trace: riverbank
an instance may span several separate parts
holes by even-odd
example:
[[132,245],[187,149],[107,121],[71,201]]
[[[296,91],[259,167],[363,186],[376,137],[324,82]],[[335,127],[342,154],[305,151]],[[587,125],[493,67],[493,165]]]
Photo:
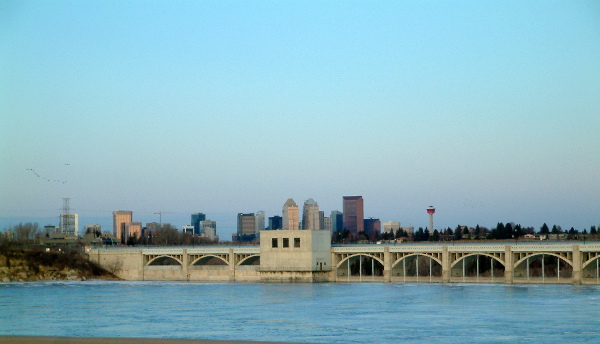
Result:
[[119,278],[85,258],[75,251],[44,251],[36,249],[26,249],[4,248],[0,250],[0,282],[12,282],[64,280],[81,281],[94,278],[109,279],[119,279]]

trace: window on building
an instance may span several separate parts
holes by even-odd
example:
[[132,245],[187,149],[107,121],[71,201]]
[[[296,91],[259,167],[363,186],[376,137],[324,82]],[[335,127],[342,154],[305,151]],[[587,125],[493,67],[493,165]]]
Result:
[[283,238],[283,247],[285,248],[289,247],[289,238]]
[[300,246],[300,238],[294,238],[294,247],[299,248]]
[[272,248],[277,248],[278,246],[278,239],[276,238],[272,238]]

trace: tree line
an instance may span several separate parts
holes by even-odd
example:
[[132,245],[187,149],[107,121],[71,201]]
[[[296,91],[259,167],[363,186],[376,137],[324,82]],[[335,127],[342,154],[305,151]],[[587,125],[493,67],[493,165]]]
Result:
[[551,229],[545,222],[536,233],[535,227],[524,227],[519,224],[498,222],[496,227],[490,229],[479,225],[473,228],[459,225],[453,229],[450,227],[441,230],[435,229],[432,234],[427,228],[420,227],[411,234],[401,228],[395,231],[381,233],[375,232],[368,233],[360,232],[353,236],[350,231],[346,229],[332,233],[332,243],[340,244],[347,243],[388,241],[398,239],[415,242],[432,241],[432,242],[443,241],[478,240],[518,240],[528,234],[545,236],[551,234],[561,235],[561,239],[570,240],[597,239],[600,234],[596,226],[591,226],[589,230],[585,229],[581,231],[577,230],[573,227],[568,230],[563,230],[559,225],[553,225]]

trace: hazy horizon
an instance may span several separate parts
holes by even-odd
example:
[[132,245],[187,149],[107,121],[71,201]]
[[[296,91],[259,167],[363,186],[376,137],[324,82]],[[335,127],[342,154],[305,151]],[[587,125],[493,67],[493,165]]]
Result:
[[600,223],[600,4],[594,1],[564,2],[521,1],[397,2],[241,2],[219,1],[194,2],[8,1],[0,6],[0,218],[58,219],[63,197],[70,197],[71,210],[82,218],[98,219],[112,228],[112,210],[133,210],[135,222],[159,221],[155,211],[173,212],[162,217],[180,228],[184,223],[169,220],[170,215],[186,218],[199,211],[218,222],[217,234],[227,241],[238,213],[265,210],[267,216],[280,215],[284,200],[292,198],[299,204],[312,197],[326,213],[342,209],[342,195],[362,195],[366,217],[427,227],[426,206],[436,206],[435,227],[440,228],[512,221],[538,229],[543,223],[581,230]]

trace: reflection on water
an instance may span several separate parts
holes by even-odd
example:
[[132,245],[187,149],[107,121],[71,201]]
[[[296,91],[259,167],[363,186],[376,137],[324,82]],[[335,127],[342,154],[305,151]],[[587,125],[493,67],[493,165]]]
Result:
[[87,281],[83,282],[45,282],[0,284],[0,334],[66,336],[190,338],[339,343],[501,343],[524,342],[530,343],[571,342],[596,343],[600,332],[600,286],[542,285],[402,284],[365,283],[303,284],[149,282]]

